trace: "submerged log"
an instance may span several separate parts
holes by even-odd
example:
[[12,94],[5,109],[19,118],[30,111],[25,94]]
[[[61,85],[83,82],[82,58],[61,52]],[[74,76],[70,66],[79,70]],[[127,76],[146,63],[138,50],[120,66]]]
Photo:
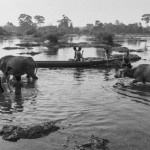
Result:
[[61,129],[59,127],[55,125],[56,122],[51,121],[49,122],[45,122],[40,124],[29,126],[23,127],[15,125],[4,125],[1,131],[0,130],[0,135],[2,135],[2,137],[5,141],[6,140],[10,141],[15,142],[20,139],[33,139],[42,137],[47,135],[53,132],[59,130],[57,129]]
[[37,43],[32,43],[26,42],[28,43],[24,43],[16,44],[17,46],[30,47],[34,47],[41,46],[41,44]]
[[23,47],[4,47],[3,49],[7,50],[20,49],[26,49]]
[[42,53],[40,52],[28,52],[24,53],[17,53],[21,55],[25,54],[32,55],[32,56]]

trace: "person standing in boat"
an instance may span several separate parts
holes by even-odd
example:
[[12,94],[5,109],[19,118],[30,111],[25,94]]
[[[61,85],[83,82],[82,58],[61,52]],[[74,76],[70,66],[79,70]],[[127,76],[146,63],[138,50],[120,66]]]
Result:
[[83,48],[79,47],[77,53],[76,54],[77,58],[76,61],[82,61],[83,57],[83,50],[81,54],[81,49]]
[[74,59],[76,62],[77,56],[77,50],[75,46],[73,47],[74,51]]

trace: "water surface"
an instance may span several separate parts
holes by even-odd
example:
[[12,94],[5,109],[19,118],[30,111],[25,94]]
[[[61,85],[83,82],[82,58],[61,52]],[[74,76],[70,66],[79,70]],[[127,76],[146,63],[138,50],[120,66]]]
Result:
[[[142,150],[140,149],[149,150],[150,144],[149,142],[150,138],[150,119],[149,115],[150,111],[150,84],[143,85],[142,83],[132,85],[129,83],[133,80],[128,78],[120,79],[114,79],[115,69],[105,68],[91,68],[87,69],[83,68],[57,69],[45,69],[39,68],[37,75],[39,79],[35,82],[31,81],[27,81],[25,77],[22,78],[25,88],[23,89],[21,97],[15,97],[13,93],[8,93],[4,95],[0,95],[0,119],[1,117],[0,125],[9,124],[23,124],[28,125],[34,123],[38,123],[51,120],[57,120],[61,130],[60,130],[45,137],[34,140],[20,140],[16,143],[11,143],[0,139],[1,149],[18,150],[22,149],[33,150],[42,150],[40,149],[49,150],[60,150],[65,149],[69,150],[73,149],[76,140],[80,144],[87,143],[92,134],[99,137],[109,139],[110,142],[108,146],[110,150]],[[32,57],[36,60],[67,60],[73,57],[74,52],[73,52],[72,48],[67,48],[55,50],[49,49],[42,47],[38,47],[31,50],[3,50],[3,46],[12,46],[21,41],[18,39],[0,42],[1,57],[9,54],[20,55],[17,53],[28,51],[38,51],[43,53]],[[89,48],[84,48],[84,55],[87,57],[93,56],[91,57],[103,56],[103,49]],[[135,65],[142,63],[149,63],[150,47],[146,47],[147,49],[137,55],[143,56],[141,60],[133,64]],[[137,49],[141,48],[144,49],[145,43],[140,42],[139,46],[133,43],[128,43],[125,41],[122,45],[131,48]],[[68,136],[70,139],[68,147],[64,148],[63,145]],[[86,41],[85,37],[79,38],[80,41]],[[145,44],[150,45],[149,41]]]

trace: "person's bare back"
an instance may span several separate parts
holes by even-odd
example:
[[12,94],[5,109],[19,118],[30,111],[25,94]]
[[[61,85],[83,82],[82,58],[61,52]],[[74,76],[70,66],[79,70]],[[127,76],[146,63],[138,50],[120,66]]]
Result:
[[15,86],[15,94],[17,95],[21,95],[21,89],[24,87],[22,82],[21,81],[21,76],[19,75],[16,76],[16,81],[13,86],[14,88]]

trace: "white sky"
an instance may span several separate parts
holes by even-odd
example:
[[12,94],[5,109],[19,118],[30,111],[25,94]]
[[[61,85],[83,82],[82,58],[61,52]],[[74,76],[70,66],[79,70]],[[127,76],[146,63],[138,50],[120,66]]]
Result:
[[57,25],[57,20],[58,20],[62,19],[62,15],[64,14],[69,17],[72,21],[74,26],[84,26],[88,23],[95,23],[95,20],[100,20],[100,22],[104,23],[108,23],[110,22],[115,23],[115,20],[118,20],[123,23],[126,24],[138,22],[141,22],[141,16],[146,13],[150,13],[150,0],[0,0],[1,7],[0,10],[0,25],[5,25],[8,21],[14,23],[12,24],[18,25],[18,18],[20,14],[24,13],[33,17],[33,16],[37,15],[41,15],[46,18],[45,19],[45,25],[51,24],[53,25]]

